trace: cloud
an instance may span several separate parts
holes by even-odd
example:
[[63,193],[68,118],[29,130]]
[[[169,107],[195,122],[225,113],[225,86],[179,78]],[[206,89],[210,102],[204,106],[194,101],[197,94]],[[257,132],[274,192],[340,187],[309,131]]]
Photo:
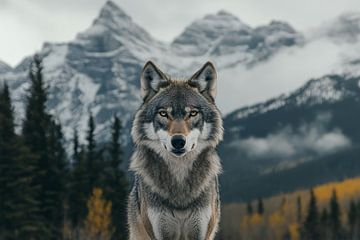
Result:
[[354,55],[354,50],[360,44],[342,44],[336,43],[328,39],[321,38],[310,41],[304,47],[294,47],[281,51],[267,61],[259,64],[252,68],[239,67],[235,69],[227,69],[219,72],[218,95],[218,104],[223,113],[228,113],[242,106],[249,105],[257,102],[264,101],[284,93],[288,93],[300,87],[307,81],[313,78],[321,77],[324,75],[339,72],[343,67],[343,63],[350,55]]
[[337,128],[328,129],[329,124],[331,117],[329,113],[318,115],[314,122],[302,124],[299,128],[295,129],[289,126],[285,127],[274,133],[268,134],[265,138],[252,137],[241,139],[234,143],[232,146],[237,148],[248,157],[252,159],[274,158],[289,159],[296,157],[300,157],[308,154],[323,155],[335,152],[348,147],[351,146],[351,140],[343,134],[341,130]]

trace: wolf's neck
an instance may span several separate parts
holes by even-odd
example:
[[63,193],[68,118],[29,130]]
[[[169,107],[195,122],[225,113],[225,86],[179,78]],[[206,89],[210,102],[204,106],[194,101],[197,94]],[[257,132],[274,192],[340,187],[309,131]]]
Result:
[[140,147],[134,154],[130,168],[137,173],[150,188],[155,192],[167,199],[172,200],[188,201],[197,197],[201,194],[213,179],[218,175],[221,170],[220,162],[218,156],[213,148],[209,148],[205,149],[193,159],[183,159],[183,162],[174,162],[177,161],[182,161],[175,159],[165,159],[154,151],[148,148]]

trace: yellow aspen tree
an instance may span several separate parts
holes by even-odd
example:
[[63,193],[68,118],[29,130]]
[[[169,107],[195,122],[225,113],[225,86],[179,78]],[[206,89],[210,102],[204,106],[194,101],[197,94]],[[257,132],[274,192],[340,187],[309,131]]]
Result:
[[113,231],[111,228],[111,215],[112,205],[111,201],[106,201],[103,197],[103,190],[100,188],[94,188],[92,194],[87,203],[88,210],[88,214],[85,221],[85,234],[89,240],[110,240]]

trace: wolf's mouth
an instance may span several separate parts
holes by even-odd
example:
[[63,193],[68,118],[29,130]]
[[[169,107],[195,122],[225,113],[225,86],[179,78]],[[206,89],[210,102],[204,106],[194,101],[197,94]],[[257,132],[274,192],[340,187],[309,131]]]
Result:
[[173,153],[178,156],[180,156],[184,154],[185,153],[185,149],[182,149],[178,150],[174,149],[173,151],[172,149],[172,153]]

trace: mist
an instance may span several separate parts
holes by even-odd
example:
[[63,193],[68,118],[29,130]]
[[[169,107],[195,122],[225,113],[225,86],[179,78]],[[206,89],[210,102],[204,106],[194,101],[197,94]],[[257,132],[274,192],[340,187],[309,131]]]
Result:
[[354,53],[354,48],[358,48],[358,45],[349,43],[341,43],[335,42],[328,38],[320,38],[309,41],[304,47],[293,47],[281,51],[267,61],[258,64],[251,68],[241,67],[234,69],[225,69],[219,72],[218,81],[218,104],[223,113],[226,114],[240,107],[256,103],[260,101],[264,101],[284,93],[288,93],[296,89],[312,78],[317,78],[327,74],[344,72],[346,67],[345,63]]
[[267,136],[262,138],[254,137],[245,138],[233,143],[233,146],[239,148],[241,152],[251,159],[259,159],[274,158],[287,159],[303,157],[307,154],[323,155],[332,153],[351,146],[351,141],[348,137],[344,135],[340,128],[330,127],[330,123],[332,116],[330,113],[322,113],[313,121],[309,123],[304,123],[297,128],[286,126],[273,133],[268,134]]

